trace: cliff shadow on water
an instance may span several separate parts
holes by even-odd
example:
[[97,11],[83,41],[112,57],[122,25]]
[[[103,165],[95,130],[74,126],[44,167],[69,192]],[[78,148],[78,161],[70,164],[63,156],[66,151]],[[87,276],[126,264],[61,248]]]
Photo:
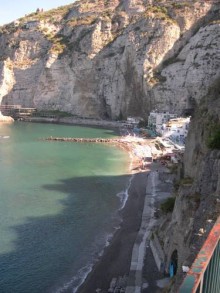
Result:
[[[129,183],[130,174],[120,176],[96,176],[76,178],[69,178],[53,184],[42,187],[51,193],[51,203],[53,199],[53,193],[63,193],[65,198],[59,201],[60,213],[53,214],[48,211],[48,215],[26,218],[24,223],[9,228],[16,235],[13,244],[13,249],[9,252],[0,254],[0,292],[30,293],[49,292],[67,292],[79,284],[96,260],[100,258],[100,253],[108,242],[110,236],[121,223],[119,216],[120,200],[116,195],[120,190],[116,190],[123,183]],[[124,231],[117,244],[111,248],[111,254],[106,256],[105,268],[97,283],[93,284],[95,290],[99,285],[108,284],[111,280],[113,271],[117,269],[116,274],[123,275],[128,273],[130,265],[130,257],[134,241],[140,222],[143,200],[144,183],[139,185],[137,193],[128,199],[128,204],[121,212],[125,220]],[[143,177],[143,173],[136,175]]]

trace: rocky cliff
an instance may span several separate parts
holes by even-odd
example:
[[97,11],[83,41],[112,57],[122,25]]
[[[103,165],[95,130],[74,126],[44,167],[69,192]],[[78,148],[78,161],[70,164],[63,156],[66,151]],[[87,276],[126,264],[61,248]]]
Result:
[[78,116],[117,119],[125,118],[130,115],[146,117],[151,109],[168,110],[178,113],[195,106],[207,92],[208,88],[220,74],[220,59],[219,40],[220,36],[219,9],[218,1],[193,1],[121,0],[108,1],[102,0],[81,0],[69,5],[45,12],[34,13],[0,28],[0,69],[1,73],[0,86],[2,104],[20,104],[26,107],[64,111]]
[[162,221],[158,230],[158,234],[166,256],[166,268],[167,270],[175,252],[177,257],[178,269],[171,292],[177,292],[178,289],[184,276],[182,269],[182,265],[190,266],[192,263],[216,220],[220,215],[220,110],[220,77],[207,90],[207,94],[203,97],[197,107],[192,121],[187,139],[186,148],[184,156],[184,173],[179,179],[175,193],[175,203],[173,212],[166,216]]

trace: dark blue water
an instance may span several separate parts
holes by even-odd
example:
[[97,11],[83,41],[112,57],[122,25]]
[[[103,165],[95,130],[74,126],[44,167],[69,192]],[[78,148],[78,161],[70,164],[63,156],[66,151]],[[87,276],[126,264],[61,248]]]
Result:
[[66,292],[71,289],[72,293],[85,277],[94,262],[100,255],[114,229],[120,222],[117,211],[123,205],[117,194],[126,189],[129,182],[128,169],[128,157],[126,153],[112,146],[99,144],[82,144],[59,142],[46,142],[39,139],[50,136],[95,137],[112,137],[116,134],[109,130],[71,126],[47,124],[34,124],[17,122],[11,125],[0,125],[0,250],[0,293]]

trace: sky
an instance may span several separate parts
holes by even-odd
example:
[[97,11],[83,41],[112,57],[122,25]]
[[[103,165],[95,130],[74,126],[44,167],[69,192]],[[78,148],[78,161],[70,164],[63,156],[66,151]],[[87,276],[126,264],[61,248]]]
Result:
[[25,15],[36,11],[37,8],[43,8],[45,12],[45,10],[47,10],[72,3],[76,1],[74,0],[0,0],[0,25],[2,25],[13,21]]

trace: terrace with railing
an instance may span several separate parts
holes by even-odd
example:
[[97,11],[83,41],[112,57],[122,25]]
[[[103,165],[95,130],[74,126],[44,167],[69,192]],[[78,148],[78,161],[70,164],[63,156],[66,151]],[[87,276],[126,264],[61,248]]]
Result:
[[36,109],[34,108],[25,108],[20,106],[22,105],[0,105],[0,110],[2,114],[6,116],[10,116],[14,118],[14,119],[18,119],[24,117],[32,116],[36,111]]
[[179,293],[220,293],[220,216],[214,225],[201,249],[192,265],[183,282],[180,288]]

